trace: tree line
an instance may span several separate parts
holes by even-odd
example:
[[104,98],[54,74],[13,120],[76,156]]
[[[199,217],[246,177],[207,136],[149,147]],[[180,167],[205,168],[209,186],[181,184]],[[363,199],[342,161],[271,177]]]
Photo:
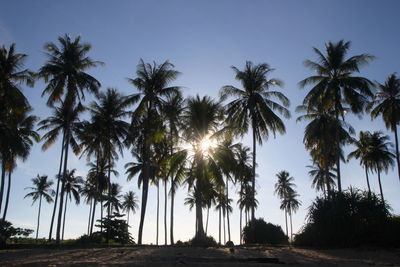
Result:
[[[38,234],[42,199],[54,203],[48,238],[52,240],[54,227],[56,243],[63,239],[68,200],[74,199],[77,204],[82,196],[90,207],[87,234],[92,235],[96,210],[100,203],[100,218],[105,208],[108,221],[122,209],[128,214],[138,208],[139,201],[131,190],[122,197],[120,185],[111,182],[112,175],[119,175],[114,166],[126,147],[132,155],[133,161],[125,165],[127,180],[137,179],[138,188],[142,189],[138,243],[142,244],[149,185],[157,186],[157,245],[159,237],[159,187],[164,186],[164,243],[167,244],[167,202],[170,197],[170,244],[174,244],[174,201],[176,190],[182,185],[189,189],[185,204],[195,209],[195,239],[202,240],[207,237],[209,210],[213,205],[219,214],[219,243],[222,243],[222,224],[225,242],[231,240],[229,215],[232,211],[232,200],[229,196],[229,182],[238,186],[241,234],[243,217],[246,225],[255,220],[255,210],[258,204],[255,185],[257,158],[256,148],[273,135],[286,133],[286,128],[282,118],[290,119],[289,100],[281,91],[272,89],[282,87],[282,80],[268,77],[274,69],[265,63],[257,65],[247,61],[243,70],[231,67],[242,88],[227,85],[221,88],[219,99],[196,95],[183,98],[182,87],[172,85],[180,74],[168,60],[160,64],[139,62],[135,76],[127,79],[134,89],[132,94],[124,95],[113,87],[100,92],[101,83],[85,71],[105,64],[89,58],[90,44],[81,42],[80,35],[74,39],[66,35],[58,38],[58,43],[47,43],[44,47],[47,60],[37,73],[24,68],[25,54],[15,53],[15,43],[7,49],[3,46],[0,52],[0,151],[2,171],[0,190],[0,213],[3,209],[2,221],[6,221],[12,173],[16,166],[16,158],[26,160],[33,142],[43,141],[42,150],[45,151],[61,137],[61,150],[55,191],[51,187],[53,182],[44,175],[33,178],[31,190],[26,196],[39,201],[39,206],[36,239]],[[393,74],[382,84],[357,75],[361,67],[371,62],[375,57],[367,54],[346,57],[351,44],[342,40],[336,43],[326,43],[325,52],[313,47],[318,61],[305,60],[304,65],[316,73],[299,82],[301,88],[310,88],[302,104],[295,109],[302,114],[297,121],[308,120],[303,141],[310,154],[313,164],[309,173],[313,177],[312,186],[321,191],[327,199],[337,191],[342,192],[340,164],[347,160],[342,149],[345,145],[354,144],[357,149],[347,157],[359,159],[365,171],[369,191],[369,172],[377,172],[381,196],[384,203],[380,174],[396,163],[400,174],[397,127],[400,122],[400,80]],[[354,137],[354,129],[344,120],[347,113],[361,114],[366,111],[371,114],[372,119],[382,116],[387,128],[394,132],[395,150],[382,132],[360,132],[358,139]],[[291,218],[301,203],[292,178],[287,171],[277,173],[276,193],[281,200],[281,208],[285,213],[287,237],[288,233],[287,214]],[[42,94],[53,113],[42,121],[32,114],[32,108],[21,90],[22,85],[33,86],[36,79],[43,79],[46,84]],[[76,169],[68,168],[68,156],[70,151],[81,158],[87,157],[89,169],[86,179],[75,175]],[[252,137],[252,150],[237,141],[250,132]],[[92,103],[85,103],[85,96],[88,92],[97,98]],[[108,243],[111,229],[104,229],[101,223],[101,232],[105,231]],[[85,111],[89,113],[90,120],[81,120]],[[204,209],[207,213],[205,226],[203,222]],[[7,190],[5,186],[6,173],[8,177]],[[4,208],[2,203],[6,189]],[[37,131],[43,132],[41,138]]]

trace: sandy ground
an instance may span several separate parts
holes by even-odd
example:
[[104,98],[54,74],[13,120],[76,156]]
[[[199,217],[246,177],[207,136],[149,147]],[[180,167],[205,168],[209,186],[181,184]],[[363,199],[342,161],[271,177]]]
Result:
[[26,249],[0,250],[0,266],[274,266],[283,264],[308,266],[312,265],[327,266],[365,266],[370,265],[393,266],[400,266],[400,249],[377,250],[373,249],[336,249],[322,250],[282,247],[267,247],[235,248],[231,250],[227,248],[200,248],[178,247],[162,247],[145,246],[141,247],[103,248],[75,249]]

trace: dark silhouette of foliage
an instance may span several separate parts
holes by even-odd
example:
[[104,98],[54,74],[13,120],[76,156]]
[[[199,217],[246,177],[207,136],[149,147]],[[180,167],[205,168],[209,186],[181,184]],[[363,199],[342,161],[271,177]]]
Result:
[[392,245],[399,244],[400,236],[394,237],[395,232],[400,230],[393,230],[395,225],[399,225],[398,217],[391,217],[388,206],[384,204],[378,195],[350,187],[350,188],[342,193],[338,192],[332,192],[331,198],[322,198],[318,197],[309,208],[308,221],[299,234],[295,238],[295,245],[320,246],[339,246],[344,247],[366,245]]
[[26,237],[31,234],[34,230],[30,229],[18,228],[13,227],[11,222],[4,220],[0,220],[0,249],[6,247],[6,241],[11,237],[15,237],[22,236]]
[[[264,219],[261,218],[250,221],[248,225],[244,227],[243,232],[243,239],[246,244],[255,244],[253,243],[262,244],[288,244],[288,238],[285,234],[280,226],[265,222]],[[252,236],[251,232],[252,227],[254,227],[255,234]]]
[[[101,227],[105,229],[109,229],[109,239],[111,239],[119,243],[124,244],[129,244],[134,242],[132,237],[129,232],[128,227],[129,227],[125,220],[121,219],[124,215],[122,215],[116,212],[115,212],[108,218],[106,217],[101,220],[96,221],[100,224],[95,226],[97,227]],[[107,238],[107,233],[105,232],[97,232],[92,234],[96,235],[95,236],[100,234],[103,238]]]
[[201,247],[215,247],[217,246],[217,242],[215,240],[212,236],[208,236],[202,235],[204,236],[196,235],[195,237],[188,241],[188,244],[192,246]]

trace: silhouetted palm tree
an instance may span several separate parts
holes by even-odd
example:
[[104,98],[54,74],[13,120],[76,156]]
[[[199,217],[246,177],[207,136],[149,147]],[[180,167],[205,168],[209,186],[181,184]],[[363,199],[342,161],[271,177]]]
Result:
[[80,198],[81,186],[84,182],[83,178],[80,176],[75,176],[76,170],[77,169],[73,169],[69,171],[67,171],[66,177],[65,175],[63,179],[65,179],[64,183],[64,191],[66,199],[65,202],[64,213],[63,217],[62,236],[62,240],[64,240],[64,235],[66,216],[68,197],[71,202],[73,196],[75,202],[77,206],[80,202]]
[[47,180],[48,176],[40,176],[38,173],[37,177],[31,179],[32,182],[34,186],[25,188],[26,189],[32,190],[30,193],[26,194],[24,198],[28,197],[32,197],[33,200],[32,205],[36,202],[37,199],[39,199],[38,219],[37,221],[36,240],[37,242],[38,237],[40,222],[41,203],[43,198],[45,199],[47,203],[51,203],[53,201],[52,196],[55,196],[55,191],[50,187],[54,184],[52,180]]
[[132,211],[134,215],[138,207],[138,200],[135,193],[132,191],[127,191],[123,196],[123,200],[122,205],[123,209],[127,212],[127,223],[129,226],[129,213]]
[[[230,96],[237,98],[227,105],[227,117],[231,125],[238,130],[242,135],[248,132],[249,124],[252,126],[253,150],[253,179],[252,183],[253,197],[255,197],[256,157],[256,140],[261,145],[263,140],[268,138],[270,132],[275,136],[276,132],[285,133],[285,127],[283,121],[275,114],[276,110],[286,118],[290,118],[290,111],[285,108],[289,106],[289,100],[280,92],[274,91],[270,91],[270,87],[276,85],[281,86],[282,83],[276,79],[267,80],[267,75],[274,70],[266,63],[255,65],[251,62],[247,60],[245,70],[241,71],[232,65],[232,69],[236,72],[236,79],[241,82],[243,89],[239,89],[230,85],[222,87],[220,94],[222,100]],[[252,207],[251,213],[251,217],[254,221],[254,207]],[[282,105],[274,101],[274,98],[280,101]]]
[[301,200],[300,202],[298,199],[299,196],[295,190],[289,192],[285,199],[282,200],[280,208],[282,209],[286,209],[288,211],[290,219],[290,223],[291,233],[290,238],[292,242],[293,240],[292,214],[296,212],[301,204]]
[[384,203],[385,203],[382,189],[380,173],[383,171],[387,172],[389,167],[394,165],[394,161],[395,155],[388,149],[394,145],[388,141],[389,137],[386,135],[384,135],[380,132],[375,132],[371,134],[370,146],[370,150],[368,158],[371,163],[371,169],[377,172],[379,185],[382,201]]
[[[275,184],[275,189],[274,193],[278,195],[278,196],[282,201],[287,199],[294,191],[293,187],[295,187],[295,184],[293,183],[294,179],[295,178],[291,177],[287,171],[281,171],[275,176],[279,179],[278,180]],[[287,206],[283,206],[285,213],[286,230],[286,234],[288,237],[288,232],[287,215],[288,211],[286,207]]]
[[90,235],[91,221],[92,212],[94,209],[96,203],[97,193],[96,185],[91,182],[89,178],[88,176],[85,184],[82,186],[80,194],[85,198],[85,203],[90,205],[88,206],[90,206],[88,222],[88,230],[87,234]]
[[104,207],[111,207],[111,211],[113,212],[115,210],[118,214],[119,212],[119,211],[122,207],[122,205],[120,201],[122,188],[119,184],[115,183],[111,183],[111,190],[108,191],[111,193],[105,196],[105,200]]
[[[359,72],[360,67],[369,63],[374,58],[367,54],[356,55],[346,59],[346,55],[350,46],[350,42],[345,42],[342,40],[337,43],[330,42],[325,45],[326,51],[326,56],[318,49],[314,47],[314,51],[317,55],[318,61],[316,62],[309,60],[304,61],[304,65],[317,73],[303,80],[299,83],[302,88],[308,85],[313,86],[304,99],[303,105],[310,107],[316,107],[322,105],[322,108],[326,110],[333,109],[335,118],[338,124],[340,117],[344,118],[346,107],[343,105],[348,103],[353,113],[362,113],[372,94],[371,90],[372,82],[363,77],[351,76],[355,72]],[[340,153],[337,153],[336,158],[338,186],[338,190],[341,191],[340,161],[341,157]],[[340,151],[341,142],[340,141],[340,133],[338,129],[336,132],[336,151]]]
[[311,169],[308,173],[309,175],[312,179],[312,185],[311,183],[312,188],[314,188],[318,191],[323,191],[324,193],[325,198],[327,197],[327,193],[328,189],[333,189],[334,188],[336,184],[335,183],[336,175],[332,172],[328,170],[327,174],[326,171],[318,162],[311,166],[306,166]]
[[175,70],[173,65],[167,61],[158,66],[154,61],[153,65],[149,64],[145,64],[141,59],[136,72],[137,78],[127,80],[139,90],[139,94],[130,97],[136,101],[140,97],[140,101],[132,117],[132,121],[131,125],[132,131],[131,136],[136,137],[130,139],[131,143],[135,142],[141,153],[144,160],[144,167],[141,209],[141,215],[138,234],[138,244],[142,244],[142,237],[148,193],[148,187],[150,179],[151,151],[151,146],[155,143],[155,134],[158,130],[154,122],[158,120],[164,97],[178,92],[179,87],[174,86],[170,87],[169,84],[176,79],[179,73]]
[[400,80],[395,74],[391,74],[387,79],[384,84],[377,83],[380,90],[375,94],[374,102],[371,104],[376,105],[372,111],[371,114],[372,119],[374,119],[381,114],[386,125],[387,129],[391,129],[394,133],[395,139],[395,144],[396,158],[398,169],[398,175],[400,180],[400,171],[399,148],[398,135],[397,130],[397,126],[400,122]]

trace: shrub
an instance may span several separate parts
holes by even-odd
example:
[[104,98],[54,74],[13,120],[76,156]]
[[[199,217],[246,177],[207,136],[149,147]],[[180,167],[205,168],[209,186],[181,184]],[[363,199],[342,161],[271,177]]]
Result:
[[[243,232],[243,239],[246,244],[288,244],[288,239],[280,226],[265,222],[261,217],[260,219],[256,219],[252,221],[246,226],[244,227]],[[251,231],[253,226],[255,227],[254,232],[255,230],[254,239]]]
[[333,192],[329,198],[317,198],[310,207],[307,217],[308,221],[300,233],[295,237],[295,245],[320,246],[339,246],[344,247],[364,245],[389,245],[388,239],[393,246],[400,241],[400,235],[393,236],[393,232],[396,232],[397,219],[391,217],[389,210],[389,206],[383,204],[380,198],[376,194],[358,190],[359,189],[351,188],[341,193]]
[[110,219],[106,218],[104,218],[101,220],[96,220],[100,223],[95,227],[101,227],[106,230],[103,232],[97,232],[92,234],[100,235],[102,239],[107,237],[107,232],[108,226],[110,230],[110,234],[109,236],[110,240],[114,240],[116,242],[123,244],[131,244],[135,243],[129,232],[128,227],[129,227],[125,220],[119,219],[124,216],[118,213],[114,212],[110,217]]
[[17,228],[13,227],[11,222],[0,220],[0,248],[5,248],[6,246],[7,239],[11,237],[20,237],[22,236],[26,237],[31,234],[34,231],[30,229]]
[[200,236],[195,236],[194,238],[188,241],[188,244],[192,246],[205,247],[213,247],[217,246],[217,244],[214,238],[210,236],[198,237]]
[[225,246],[230,247],[234,247],[234,243],[232,241],[228,241],[225,245]]

